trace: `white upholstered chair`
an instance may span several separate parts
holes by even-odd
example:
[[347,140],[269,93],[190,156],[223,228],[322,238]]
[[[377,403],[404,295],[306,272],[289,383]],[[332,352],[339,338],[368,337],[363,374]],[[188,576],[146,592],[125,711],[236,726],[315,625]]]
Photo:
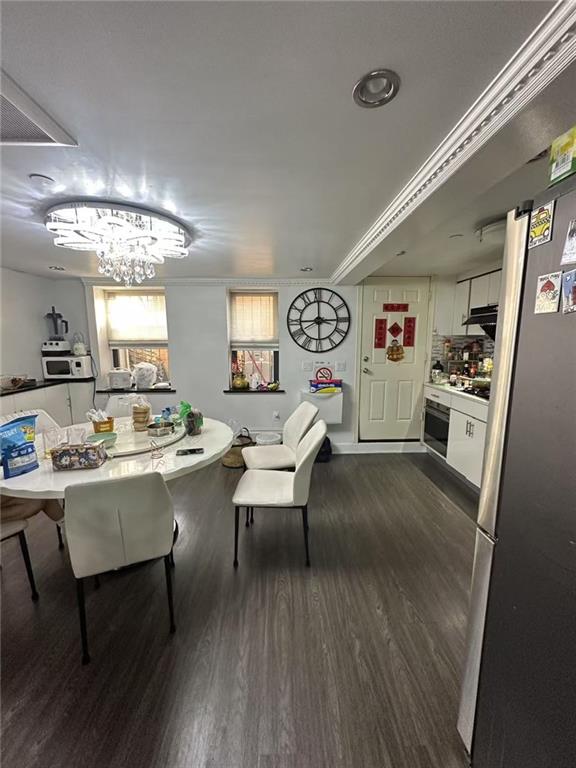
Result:
[[302,438],[306,434],[318,412],[318,408],[310,402],[303,401],[295,410],[286,421],[283,430],[283,444],[267,446],[250,446],[242,450],[242,455],[247,469],[275,470],[288,469],[294,469],[296,461],[296,449]]
[[20,417],[24,416],[37,415],[36,426],[36,432],[39,434],[54,428],[59,428],[60,426],[44,409],[32,409],[30,410],[20,411],[0,417],[0,424],[5,424]]
[[[42,409],[32,409],[12,413],[4,416],[0,416],[0,424],[5,424],[17,418],[24,416],[36,415],[36,433],[40,434],[52,429],[59,429],[60,425],[55,421],[49,413]],[[64,544],[60,524],[56,524],[58,540],[58,545],[59,549],[64,549]]]
[[171,557],[173,542],[174,518],[172,498],[160,473],[150,473],[135,477],[71,486],[66,489],[65,524],[71,563],[76,580],[82,643],[82,663],[90,662],[88,649],[83,579],[137,563],[164,557],[171,633],[175,631],[171,572]]
[[235,526],[234,567],[238,567],[238,541],[240,508],[266,507],[287,508],[301,508],[306,554],[306,566],[310,565],[308,538],[308,501],[312,470],[315,459],[326,436],[327,430],[326,423],[321,419],[308,431],[296,448],[296,464],[294,473],[275,470],[247,470],[242,476],[236,488],[233,498],[235,509]]
[[31,596],[33,601],[38,600],[38,594],[36,589],[35,582],[28,549],[25,533],[27,526],[27,520],[14,520],[2,522],[0,526],[0,540],[3,541],[13,537],[18,536],[22,554],[26,569],[31,589]]
[[133,398],[129,395],[110,395],[104,410],[111,417],[123,417],[132,415],[132,410]]

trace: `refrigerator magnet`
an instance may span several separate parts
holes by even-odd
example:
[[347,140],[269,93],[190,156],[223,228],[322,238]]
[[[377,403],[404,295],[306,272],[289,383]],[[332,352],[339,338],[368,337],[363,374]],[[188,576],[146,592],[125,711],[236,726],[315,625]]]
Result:
[[546,243],[551,240],[554,215],[555,200],[552,201],[533,210],[530,217],[528,250]]
[[542,275],[537,278],[537,286],[535,306],[535,314],[557,312],[558,308],[562,281],[562,272],[556,272]]
[[562,313],[564,314],[576,312],[576,269],[564,272],[562,280]]
[[564,249],[562,254],[561,265],[569,264],[576,262],[576,219],[572,219],[569,224],[565,242]]

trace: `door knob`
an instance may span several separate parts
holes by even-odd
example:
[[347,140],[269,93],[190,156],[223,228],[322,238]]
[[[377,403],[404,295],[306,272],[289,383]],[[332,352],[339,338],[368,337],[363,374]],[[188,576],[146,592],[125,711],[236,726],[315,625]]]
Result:
[[366,362],[370,361],[369,360],[369,355],[368,357],[367,355],[363,357],[363,361]]
[[370,372],[368,368],[364,368],[363,367],[362,372],[366,374]]

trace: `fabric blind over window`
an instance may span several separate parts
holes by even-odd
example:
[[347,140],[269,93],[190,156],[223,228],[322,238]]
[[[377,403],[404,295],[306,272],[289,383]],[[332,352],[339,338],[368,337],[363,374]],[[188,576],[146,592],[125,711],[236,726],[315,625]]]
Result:
[[162,292],[152,292],[146,293],[131,291],[120,291],[116,292],[106,292],[106,311],[107,319],[108,339],[110,346],[135,345],[151,342],[157,347],[167,343],[168,338],[167,331],[165,297]]
[[277,301],[277,293],[263,293],[231,292],[230,297],[230,342],[234,345],[242,344],[251,346],[264,345],[274,345],[278,344]]

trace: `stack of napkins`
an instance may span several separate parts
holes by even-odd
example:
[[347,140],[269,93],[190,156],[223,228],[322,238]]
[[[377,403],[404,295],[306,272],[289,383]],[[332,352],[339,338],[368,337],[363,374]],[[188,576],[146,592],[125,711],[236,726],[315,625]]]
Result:
[[310,385],[310,392],[314,393],[327,394],[340,393],[342,390],[342,379],[325,379],[321,380],[315,379],[309,381]]

